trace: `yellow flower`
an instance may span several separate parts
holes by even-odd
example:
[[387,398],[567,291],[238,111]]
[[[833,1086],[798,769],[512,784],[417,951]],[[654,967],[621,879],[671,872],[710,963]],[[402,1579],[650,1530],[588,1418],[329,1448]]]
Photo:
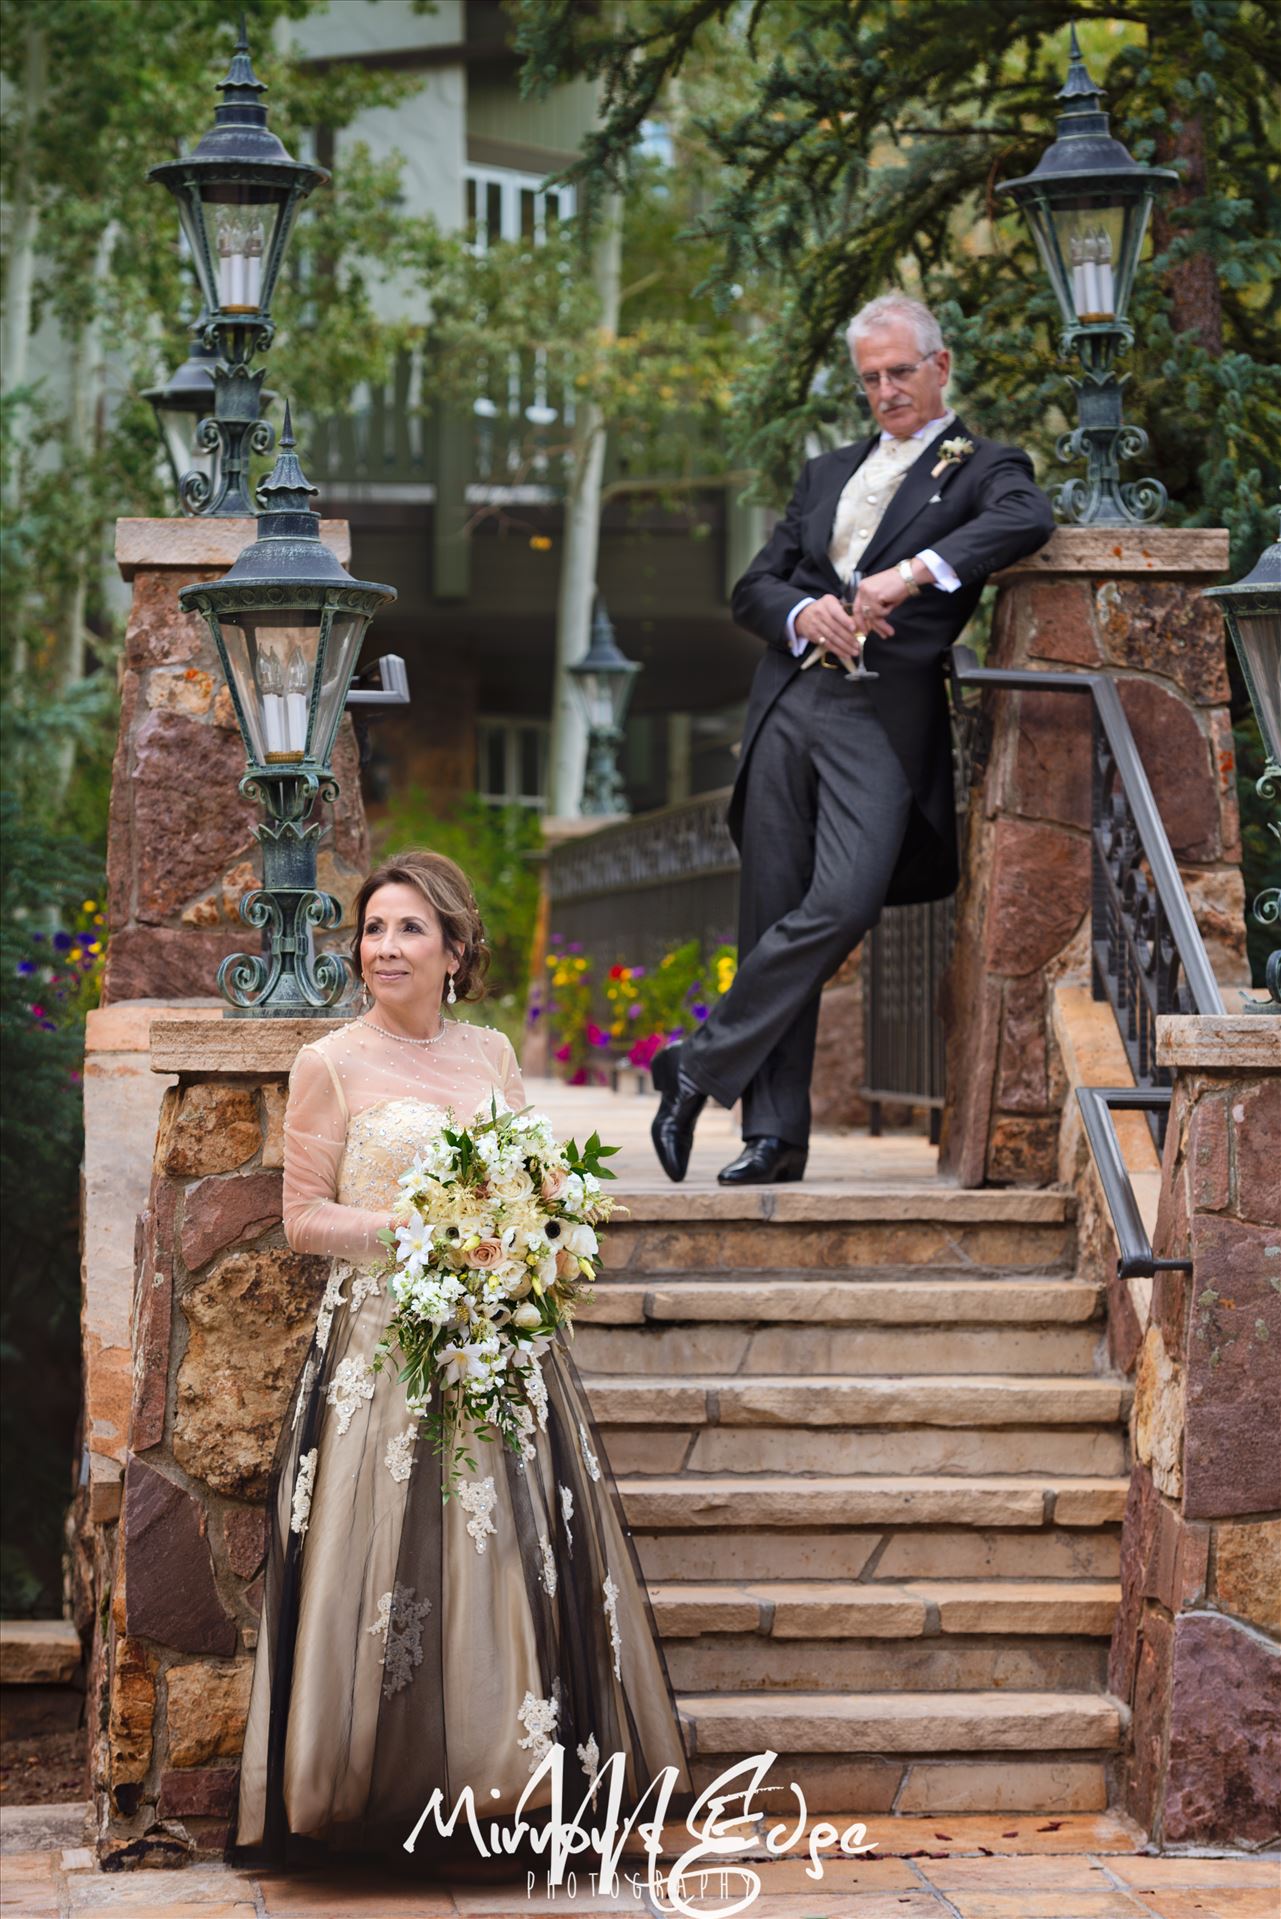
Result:
[[552,538],[545,535],[532,535],[529,541],[529,545],[532,550],[539,552],[551,551],[553,544]]
[[93,900],[85,900],[82,904],[82,910],[86,913],[92,914],[98,911],[98,907],[97,902]]

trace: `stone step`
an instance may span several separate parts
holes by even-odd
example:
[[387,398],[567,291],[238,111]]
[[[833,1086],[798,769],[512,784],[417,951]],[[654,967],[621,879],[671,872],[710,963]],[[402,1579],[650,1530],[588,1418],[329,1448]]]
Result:
[[896,1267],[948,1274],[1037,1273],[1068,1277],[1075,1255],[1074,1201],[1065,1193],[1023,1190],[964,1190],[939,1184],[871,1192],[835,1186],[701,1191],[620,1189],[614,1196],[628,1208],[610,1224],[605,1251],[607,1272],[635,1278],[643,1274],[762,1275],[820,1270],[825,1279]]
[[1121,1592],[1117,1582],[992,1581],[919,1581],[909,1585],[858,1584],[816,1581],[656,1584],[648,1589],[657,1624],[665,1640],[721,1634],[755,1634],[772,1641],[832,1639],[909,1639],[939,1635],[1110,1636]]
[[628,1520],[634,1530],[654,1531],[699,1528],[767,1531],[776,1529],[888,1527],[1086,1528],[1121,1522],[1129,1486],[1125,1479],[996,1476],[967,1478],[842,1475],[807,1480],[789,1475],[723,1476],[623,1478],[617,1482]]
[[772,1749],[782,1754],[915,1754],[1111,1752],[1119,1745],[1123,1717],[1117,1702],[1103,1693],[979,1690],[955,1693],[760,1692],[678,1694],[678,1702],[693,1752],[700,1757]]
[[591,1299],[579,1308],[578,1325],[637,1325],[649,1322],[726,1321],[756,1323],[897,1326],[997,1325],[1002,1327],[1076,1325],[1100,1318],[1104,1304],[1104,1289],[1092,1282],[1027,1275],[983,1277],[944,1275],[923,1279],[898,1267],[844,1279],[822,1272],[760,1276],[746,1290],[738,1277],[715,1279],[703,1274],[667,1274],[656,1280],[631,1280],[602,1275]]
[[1116,1425],[1128,1409],[1129,1387],[1121,1378],[924,1375],[896,1377],[772,1376],[684,1379],[668,1375],[636,1378],[599,1373],[584,1377],[594,1416],[604,1426],[838,1427],[883,1426],[1003,1427]]
[[1047,1692],[1100,1692],[1107,1682],[1108,1644],[1090,1637],[1014,1636],[920,1638],[901,1640],[890,1651],[883,1639],[861,1642],[851,1639],[770,1639],[751,1634],[729,1634],[670,1640],[665,1647],[670,1680],[678,1692],[715,1693],[747,1691],[809,1693],[1024,1691]]
[[1119,1529],[987,1526],[968,1523],[926,1526],[845,1527],[819,1518],[815,1523],[785,1527],[693,1523],[683,1528],[636,1529],[633,1538],[646,1579],[652,1583],[723,1581],[857,1581],[870,1577],[879,1582],[1022,1580],[1115,1580],[1119,1569]]
[[968,1428],[883,1426],[870,1428],[766,1427],[673,1425],[656,1428],[603,1424],[601,1430],[615,1474],[738,1473],[850,1474],[857,1473],[999,1475],[1025,1473],[1114,1476],[1126,1470],[1126,1436],[1122,1426]]
[[68,1685],[77,1678],[82,1660],[81,1640],[74,1624],[71,1620],[50,1619],[46,1620],[0,1620],[0,1682],[4,1685]]
[[752,1288],[740,1296],[740,1323],[685,1321],[665,1325],[580,1323],[575,1330],[574,1357],[583,1371],[653,1376],[705,1372],[724,1375],[901,1374],[939,1377],[953,1375],[1091,1375],[1105,1359],[1102,1323],[1047,1326],[873,1325],[851,1326],[809,1322],[759,1325],[762,1310]]

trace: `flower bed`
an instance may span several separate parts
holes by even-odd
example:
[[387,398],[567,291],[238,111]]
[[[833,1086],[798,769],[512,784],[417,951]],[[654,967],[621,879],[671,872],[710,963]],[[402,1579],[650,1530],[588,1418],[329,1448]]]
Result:
[[551,935],[544,989],[530,1010],[530,1024],[545,1020],[550,1030],[549,1052],[560,1074],[573,1084],[609,1084],[619,1061],[644,1069],[662,1048],[698,1027],[728,990],[736,973],[736,948],[722,944],[705,956],[699,941],[692,940],[670,950],[652,967],[619,963],[604,967],[575,944]]

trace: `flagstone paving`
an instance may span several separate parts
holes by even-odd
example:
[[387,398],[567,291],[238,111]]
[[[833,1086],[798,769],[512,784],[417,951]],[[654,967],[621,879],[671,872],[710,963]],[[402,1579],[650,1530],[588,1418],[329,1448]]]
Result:
[[[877,1850],[864,1858],[843,1857],[825,1846],[823,1876],[813,1880],[803,1850],[771,1861],[760,1844],[739,1855],[762,1882],[746,1919],[1276,1919],[1281,1907],[1281,1854],[1154,1858],[1142,1855],[1143,1835],[1119,1815],[1099,1814],[1024,1821],[986,1817],[871,1820],[867,1833]],[[0,1868],[0,1914],[9,1919],[253,1919],[540,1919],[563,1912],[581,1919],[627,1912],[640,1919],[671,1912],[671,1904],[620,1877],[617,1897],[606,1897],[580,1877],[577,1889],[550,1893],[541,1878],[530,1893],[524,1872],[499,1883],[426,1884],[412,1870],[352,1867],[289,1874],[240,1872],[214,1863],[176,1870],[102,1875],[90,1848],[23,1851],[24,1814],[40,1808],[5,1810]],[[702,1897],[690,1889],[689,1905],[709,1917],[742,1899],[745,1887],[733,1868],[725,1882],[710,1873]]]

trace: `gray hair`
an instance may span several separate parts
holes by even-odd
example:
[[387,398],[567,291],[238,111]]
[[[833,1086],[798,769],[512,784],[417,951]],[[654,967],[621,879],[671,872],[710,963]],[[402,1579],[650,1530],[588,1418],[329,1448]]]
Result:
[[942,350],[945,344],[938,321],[926,305],[897,290],[874,299],[863,306],[849,324],[845,335],[850,354],[854,358],[856,344],[870,334],[896,322],[907,322],[913,329],[918,350],[925,356]]

